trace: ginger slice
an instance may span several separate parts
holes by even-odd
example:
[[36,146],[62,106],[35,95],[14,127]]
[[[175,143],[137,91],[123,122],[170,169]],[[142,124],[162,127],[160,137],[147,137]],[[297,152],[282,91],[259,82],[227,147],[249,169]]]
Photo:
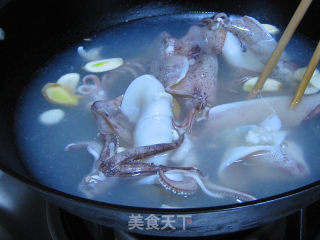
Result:
[[68,89],[63,87],[59,84],[53,83],[47,83],[42,89],[42,93],[46,100],[50,102],[51,103],[66,106],[76,106],[78,103],[78,101],[81,97],[82,96],[71,93]]

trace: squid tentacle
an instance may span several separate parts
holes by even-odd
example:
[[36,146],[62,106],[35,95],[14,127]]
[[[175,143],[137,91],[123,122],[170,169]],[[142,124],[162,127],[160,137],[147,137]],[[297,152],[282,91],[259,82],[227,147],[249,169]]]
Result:
[[[87,74],[82,80],[83,84],[81,85],[77,88],[77,92],[78,92],[84,95],[88,95],[91,94],[98,89],[101,89],[101,85],[100,80],[97,75],[91,74]],[[89,82],[92,81],[92,83]]]
[[131,149],[126,150],[115,155],[107,159],[102,159],[101,163],[99,167],[99,170],[108,176],[113,176],[119,172],[119,166],[120,164],[129,163],[134,160],[137,160],[153,156],[157,154],[161,153],[178,148],[182,143],[184,139],[184,134],[182,134],[177,140],[171,143],[164,143],[145,146],[138,147]]
[[[181,195],[188,195],[192,194],[196,192],[198,187],[199,186],[203,192],[209,196],[217,198],[229,197],[237,199],[238,202],[257,200],[254,196],[229,188],[217,185],[211,182],[207,179],[201,176],[198,172],[192,171],[188,171],[180,169],[172,169],[174,170],[169,170],[165,172],[161,169],[158,174],[160,182],[166,189],[170,190],[174,193]],[[165,176],[165,173],[170,174],[181,174],[185,180],[181,181],[172,180]]]
[[88,175],[84,177],[79,185],[79,190],[85,194],[88,198],[92,198],[96,195],[100,193],[112,183],[106,180],[106,176],[98,170],[102,158],[108,158],[116,153],[118,142],[118,138],[112,133],[107,134],[99,134],[103,138],[104,146],[102,146],[98,142],[92,141],[88,141],[68,144],[65,148],[66,152],[74,149],[83,148],[87,148],[87,150],[94,158],[94,162],[93,167]]
[[[198,187],[198,186],[195,180],[189,177],[185,177],[184,180],[174,180],[167,177],[163,169],[160,169],[158,172],[158,177],[159,181],[164,188],[171,191],[176,194],[181,195],[191,195],[193,194],[197,191]],[[167,174],[170,170],[166,172]]]
[[236,199],[237,199],[238,202],[247,201],[252,201],[257,199],[257,198],[249,194],[239,191],[226,187],[215,184],[210,181],[206,179],[201,179],[203,183],[203,186],[201,185],[198,186],[203,187],[202,190],[208,195],[212,194],[216,196],[225,197],[230,197]]
[[152,163],[136,162],[131,163],[120,164],[119,167],[119,171],[117,175],[118,177],[141,176],[149,176],[158,174],[159,171],[163,171],[163,172],[171,170],[176,170],[193,171],[198,172],[201,176],[201,172],[196,168],[192,167],[170,167],[162,165],[156,165]]
[[82,80],[85,85],[93,85],[89,83],[90,81],[91,80],[95,86],[100,88],[101,87],[101,83],[99,78],[97,78],[99,77],[93,74],[89,74],[85,76]]

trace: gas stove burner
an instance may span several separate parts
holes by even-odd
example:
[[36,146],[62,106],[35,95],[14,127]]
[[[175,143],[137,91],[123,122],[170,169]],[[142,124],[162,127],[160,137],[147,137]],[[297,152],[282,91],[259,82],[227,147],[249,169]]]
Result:
[[53,240],[95,240],[110,239],[114,239],[114,231],[110,228],[104,227],[98,224],[96,224],[76,216],[65,211],[48,203],[46,205],[46,212],[48,227]]

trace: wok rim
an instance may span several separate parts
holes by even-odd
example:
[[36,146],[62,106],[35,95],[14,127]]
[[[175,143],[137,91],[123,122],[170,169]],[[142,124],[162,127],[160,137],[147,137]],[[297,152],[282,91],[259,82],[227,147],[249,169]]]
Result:
[[[310,183],[297,188],[274,195],[262,198],[256,200],[239,203],[215,206],[191,208],[158,208],[142,207],[122,205],[94,200],[78,196],[55,189],[45,185],[39,182],[28,177],[24,176],[11,168],[0,162],[0,170],[32,188],[47,193],[83,204],[88,205],[93,207],[106,208],[118,211],[127,212],[152,213],[158,212],[159,213],[170,213],[174,212],[177,213],[194,213],[192,214],[225,211],[258,205],[280,200],[283,198],[294,197],[294,195],[298,195],[305,194],[313,188],[320,187],[320,180],[316,181]],[[205,11],[193,11],[185,10],[185,12],[180,10],[180,11],[171,13],[167,13],[163,15],[169,14],[196,13],[198,12],[209,13]],[[118,24],[122,24],[123,22],[112,23],[108,28]],[[145,17],[140,18],[135,18],[129,20],[131,21],[135,21]],[[151,17],[157,17],[162,15],[154,15]],[[316,199],[320,199],[320,195],[314,198]],[[8,6],[5,4],[2,8]],[[6,3],[8,3],[12,1],[10,0]],[[215,11],[209,12],[214,13]]]
[[[55,189],[38,182],[20,174],[8,167],[0,163],[0,170],[14,178],[19,181],[27,185],[32,188],[70,200],[75,201],[79,203],[89,205],[93,207],[106,208],[113,210],[125,212],[147,213],[173,213],[171,212],[180,213],[190,213],[194,214],[224,211],[232,210],[257,205],[269,203],[280,200],[283,198],[293,197],[296,195],[303,194],[303,192],[308,191],[315,187],[320,187],[320,180],[311,183],[295,189],[278,194],[267,197],[256,199],[256,200],[224,205],[204,207],[188,208],[159,208],[143,207],[122,205],[94,200],[78,196]],[[320,195],[319,197],[314,199],[320,199]]]

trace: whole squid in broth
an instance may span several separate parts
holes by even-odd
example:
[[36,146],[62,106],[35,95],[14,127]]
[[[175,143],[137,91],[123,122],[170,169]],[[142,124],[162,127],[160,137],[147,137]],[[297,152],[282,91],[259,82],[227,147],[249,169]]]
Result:
[[[162,84],[153,75],[143,75],[134,80],[129,86],[124,95],[112,100],[104,100],[95,102],[91,108],[92,112],[96,118],[99,129],[100,135],[104,143],[100,152],[95,152],[92,143],[91,145],[80,143],[67,146],[67,150],[79,147],[87,147],[87,150],[93,155],[95,159],[93,167],[89,175],[85,177],[79,187],[90,198],[101,191],[105,191],[108,186],[105,182],[110,178],[119,177],[137,177],[143,179],[150,176],[156,177],[157,182],[165,188],[176,194],[183,195],[195,194],[199,186],[204,193],[212,197],[220,198],[225,196],[238,199],[238,201],[255,199],[253,196],[211,183],[209,180],[202,175],[201,171],[194,167],[166,166],[166,159],[171,156],[163,153],[179,148],[183,143],[185,137],[183,133],[176,137],[170,136],[174,130],[172,127],[172,111],[170,105],[172,96],[164,91]],[[119,143],[123,143],[129,148],[120,152],[118,151]],[[160,124],[164,121],[170,121],[170,124]],[[150,132],[156,132],[156,135],[150,137]],[[141,123],[145,126],[140,128]],[[134,129],[132,134],[132,123]],[[155,129],[154,125],[158,125]]]
[[[190,131],[193,122],[197,117],[198,113],[214,106],[218,88],[218,60],[221,54],[229,64],[236,68],[243,69],[240,79],[244,76],[255,76],[259,75],[276,46],[277,42],[263,26],[263,25],[253,18],[248,16],[238,17],[233,16],[229,17],[223,13],[218,13],[212,18],[203,20],[200,27],[197,25],[191,26],[186,35],[179,39],[175,38],[166,32],[162,33],[157,40],[155,45],[152,49],[152,58],[150,72],[156,76],[163,84],[168,92],[177,97],[181,97],[185,99],[184,103],[189,112],[180,127],[186,127]],[[271,75],[282,80],[292,80],[295,66],[289,60],[285,53],[281,57],[279,62]]]
[[281,179],[286,180],[300,179],[310,175],[310,169],[306,162],[304,154],[300,146],[290,138],[288,131],[282,129],[282,121],[278,115],[272,114],[257,125],[243,125],[240,127],[227,130],[232,133],[232,139],[230,139],[230,134],[225,134],[226,140],[226,144],[228,148],[225,152],[218,170],[218,177],[227,184],[239,189],[238,183],[243,186],[249,187],[251,179],[262,179],[272,181]]
[[[204,19],[202,23],[208,28],[207,34],[210,36],[215,35],[219,35],[222,40],[222,43],[218,45],[217,52],[221,52],[223,56],[228,63],[236,68],[244,69],[251,75],[256,75],[263,70],[264,66],[267,62],[275,48],[277,44],[276,40],[274,38],[261,23],[252,17],[246,16],[241,17],[237,16],[232,16],[228,17],[225,13],[218,13],[212,18]],[[288,81],[293,79],[293,72],[297,66],[291,62],[286,53],[283,53],[280,58],[271,75],[271,77]]]
[[191,27],[187,35],[180,39],[176,39],[167,33],[162,33],[158,41],[158,46],[155,59],[151,64],[151,73],[155,75],[163,84],[167,92],[177,96],[183,97],[186,101],[187,106],[190,110],[181,126],[190,130],[193,122],[197,114],[208,107],[213,106],[215,101],[217,92],[218,70],[218,62],[215,54],[207,51],[208,47],[204,42],[203,29],[197,26]]
[[[257,20],[247,16],[241,17],[229,17],[222,12],[209,19],[204,19],[201,25],[195,25],[190,27],[186,35],[178,39],[165,32],[159,36],[152,48],[152,55],[146,56],[146,61],[144,66],[152,75],[142,75],[131,82],[124,95],[112,100],[103,100],[94,102],[90,108],[96,119],[103,145],[99,151],[87,144],[73,144],[68,146],[67,150],[78,147],[86,147],[95,159],[93,168],[88,176],[81,182],[80,189],[85,193],[91,196],[105,188],[107,178],[120,177],[136,177],[141,178],[156,177],[160,185],[171,192],[182,195],[189,195],[195,193],[199,186],[206,195],[214,197],[227,196],[242,200],[254,200],[253,196],[211,183],[196,166],[185,166],[180,161],[178,166],[169,166],[167,159],[175,155],[170,153],[183,145],[187,135],[184,128],[190,133],[194,121],[204,112],[212,123],[206,125],[212,128],[222,125],[226,129],[231,128],[237,118],[231,114],[221,117],[221,108],[236,112],[240,109],[245,109],[248,104],[239,102],[226,106],[215,106],[218,89],[218,61],[221,55],[233,66],[244,69],[248,72],[258,74],[263,68],[276,45],[276,41]],[[291,79],[293,67],[288,63],[288,57],[284,53],[273,74],[283,79]],[[180,100],[188,111],[181,124],[176,124],[171,108],[173,97]],[[155,161],[157,155],[167,155],[160,161]],[[270,164],[282,164],[284,157]],[[119,144],[125,147],[124,151],[119,151]],[[162,132],[165,138],[161,138],[158,132]],[[224,172],[225,168],[221,168],[220,172]],[[153,133],[152,127],[157,126]],[[176,133],[175,137],[170,133]],[[242,121],[253,121],[246,119]]]

